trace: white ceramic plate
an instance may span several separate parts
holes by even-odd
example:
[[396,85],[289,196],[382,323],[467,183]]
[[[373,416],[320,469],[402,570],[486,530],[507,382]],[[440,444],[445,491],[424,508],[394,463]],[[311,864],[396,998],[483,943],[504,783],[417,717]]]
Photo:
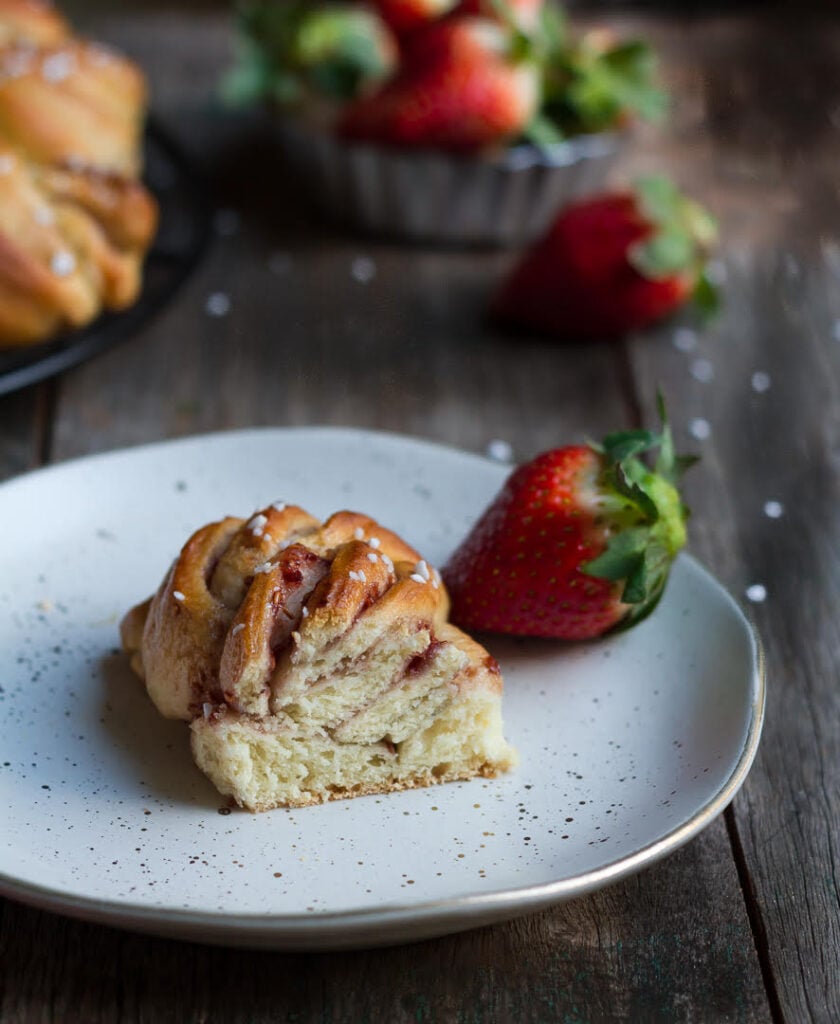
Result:
[[521,766],[509,776],[259,815],[220,811],[224,802],[191,762],[185,724],[160,720],[118,649],[117,621],[128,607],[153,591],[188,533],[225,513],[244,515],[276,499],[295,501],[322,517],[342,507],[364,510],[401,533],[439,566],[505,478],[507,469],[473,455],[392,435],[333,429],[275,429],[200,437],[93,457],[20,477],[0,488],[3,575],[0,584],[0,891],[13,898],[87,919],[201,941],[279,948],[335,948],[409,941],[498,921],[592,890],[649,864],[687,841],[725,807],[743,781],[757,747],[765,692],[756,638],[736,604],[697,563],[685,555],[677,561],[663,602],[651,618],[626,634],[585,646],[491,639],[506,680],[505,715],[508,736],[521,753]]

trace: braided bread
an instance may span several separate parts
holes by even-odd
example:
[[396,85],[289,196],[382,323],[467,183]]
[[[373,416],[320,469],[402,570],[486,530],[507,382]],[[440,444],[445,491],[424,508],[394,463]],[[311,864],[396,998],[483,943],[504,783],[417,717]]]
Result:
[[161,714],[190,721],[194,760],[221,792],[250,810],[306,805],[332,799],[394,790],[507,771],[516,757],[503,739],[501,712],[502,678],[496,661],[477,643],[447,622],[448,597],[438,574],[406,542],[365,515],[340,511],[323,524],[299,507],[277,503],[244,520],[230,517],[200,529],[188,540],[154,597],[129,611],[121,623],[122,644]]
[[65,22],[48,4],[31,0],[0,0],[0,346],[20,346],[42,341],[67,328],[83,326],[105,309],[119,310],[133,303],[140,289],[142,261],[157,226],[157,204],[139,180],[140,142],[147,93],[141,73],[130,61],[108,49],[72,36]]
[[52,5],[44,0],[0,0],[0,46],[4,47],[17,42],[48,46],[63,41],[71,33],[68,24]]

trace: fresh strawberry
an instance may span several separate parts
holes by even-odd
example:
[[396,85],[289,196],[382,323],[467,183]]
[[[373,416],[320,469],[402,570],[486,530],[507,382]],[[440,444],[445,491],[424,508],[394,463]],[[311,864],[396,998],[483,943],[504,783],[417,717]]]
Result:
[[383,19],[397,36],[406,36],[428,22],[444,16],[454,9],[459,0],[374,0],[373,5]]
[[[464,628],[517,635],[579,640],[593,638],[640,621],[653,610],[663,592],[674,557],[684,544],[686,511],[677,488],[678,477],[694,459],[676,457],[660,403],[663,422],[661,434],[640,430],[610,434],[600,446],[573,445],[544,453],[515,471],[450,559],[442,573],[452,600],[451,620]],[[639,456],[658,448],[656,467],[651,471]]]
[[406,50],[399,71],[381,89],[348,105],[339,124],[339,132],[346,138],[379,142],[398,146],[433,147],[467,151],[502,143],[519,134],[535,112],[540,97],[537,67],[526,57],[516,57],[514,32],[495,22],[484,18],[460,17],[434,22],[416,36]]
[[498,317],[570,340],[613,337],[644,328],[670,314],[693,297],[708,310],[715,298],[704,273],[707,256],[716,236],[714,221],[698,204],[681,194],[671,183],[660,177],[641,180],[634,191],[599,196],[568,207],[559,214],[545,237],[518,263],[494,300],[493,309]]

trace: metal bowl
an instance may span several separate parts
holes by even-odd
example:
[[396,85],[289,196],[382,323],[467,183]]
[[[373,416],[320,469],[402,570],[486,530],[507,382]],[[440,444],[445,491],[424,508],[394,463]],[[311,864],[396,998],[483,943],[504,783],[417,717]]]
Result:
[[401,150],[373,144],[350,143],[297,120],[285,119],[279,123],[284,154],[321,210],[335,221],[370,234],[426,243],[505,246],[525,243],[544,233],[557,210],[569,201],[600,190],[626,139],[620,132],[583,136],[546,147],[519,145],[495,154],[469,157],[430,150]]

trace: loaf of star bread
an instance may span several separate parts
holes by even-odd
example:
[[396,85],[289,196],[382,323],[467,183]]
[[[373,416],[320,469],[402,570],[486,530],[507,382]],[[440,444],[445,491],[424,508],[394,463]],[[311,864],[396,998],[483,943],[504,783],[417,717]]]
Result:
[[134,63],[112,50],[76,36],[52,6],[39,0],[0,0],[0,348],[32,345],[88,323],[105,310],[122,310],[136,301],[141,285],[143,260],[157,228],[158,211],[155,201],[141,181],[141,142],[147,99],[144,77]]
[[228,518],[201,528],[188,540],[154,597],[129,611],[121,625],[122,642],[154,703],[163,716],[189,721],[194,760],[221,792],[249,810],[259,811],[483,776],[491,777],[512,767],[516,756],[502,735],[502,679],[498,664],[482,646],[447,621],[448,599],[439,575],[406,541],[363,514],[341,511],[322,523],[297,506],[276,503],[248,519]]

